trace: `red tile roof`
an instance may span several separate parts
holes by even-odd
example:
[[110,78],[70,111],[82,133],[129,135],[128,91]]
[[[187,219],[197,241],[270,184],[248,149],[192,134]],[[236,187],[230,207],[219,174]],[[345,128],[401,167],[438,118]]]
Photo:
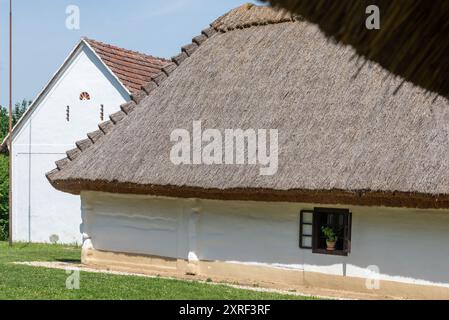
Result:
[[119,79],[128,90],[132,93],[138,92],[142,86],[150,81],[152,77],[158,75],[163,67],[171,63],[169,60],[121,48],[114,46],[90,39],[84,39]]

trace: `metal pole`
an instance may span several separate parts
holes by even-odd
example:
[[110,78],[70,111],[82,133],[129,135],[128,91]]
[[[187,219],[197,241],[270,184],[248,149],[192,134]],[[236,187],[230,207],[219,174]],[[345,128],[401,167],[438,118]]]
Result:
[[13,158],[12,141],[12,114],[13,110],[12,103],[12,0],[10,0],[9,25],[10,29],[9,36],[9,137],[8,141],[9,147],[9,244],[11,247],[13,243],[12,234],[12,195],[12,162]]

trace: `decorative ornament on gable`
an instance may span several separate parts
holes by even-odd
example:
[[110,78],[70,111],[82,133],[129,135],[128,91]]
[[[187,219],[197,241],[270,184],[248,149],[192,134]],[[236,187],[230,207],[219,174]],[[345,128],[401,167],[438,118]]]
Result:
[[86,101],[90,100],[90,96],[88,92],[83,92],[80,94],[80,98],[78,98],[82,101]]

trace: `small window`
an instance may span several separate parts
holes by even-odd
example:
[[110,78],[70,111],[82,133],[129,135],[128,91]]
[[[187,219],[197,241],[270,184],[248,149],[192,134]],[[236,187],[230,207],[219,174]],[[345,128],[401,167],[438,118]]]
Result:
[[69,122],[70,122],[70,106],[67,106],[66,109],[66,121]]
[[348,256],[350,252],[351,246],[351,233],[352,215],[348,209],[316,208],[313,210],[302,210],[300,216],[300,247],[304,249],[312,249],[312,253]]
[[90,100],[90,96],[88,92],[82,92],[80,95],[79,99],[82,101],[86,101]]

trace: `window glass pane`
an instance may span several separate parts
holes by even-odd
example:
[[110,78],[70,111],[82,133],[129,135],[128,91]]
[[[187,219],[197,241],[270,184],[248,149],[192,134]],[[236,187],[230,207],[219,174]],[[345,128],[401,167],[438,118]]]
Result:
[[305,237],[305,235],[302,239],[302,246],[307,247],[312,247],[312,237]]
[[[346,255],[349,253],[350,229],[349,219],[350,213],[348,209],[344,209],[315,208],[313,235],[314,252],[318,253],[337,254],[342,254]],[[335,246],[327,243],[327,237],[332,237],[333,234],[337,239]],[[321,230],[324,227],[328,228],[326,234]]]
[[313,213],[311,212],[303,212],[303,223],[312,223],[313,221]]
[[302,230],[302,234],[305,235],[312,235],[312,225],[303,225]]

